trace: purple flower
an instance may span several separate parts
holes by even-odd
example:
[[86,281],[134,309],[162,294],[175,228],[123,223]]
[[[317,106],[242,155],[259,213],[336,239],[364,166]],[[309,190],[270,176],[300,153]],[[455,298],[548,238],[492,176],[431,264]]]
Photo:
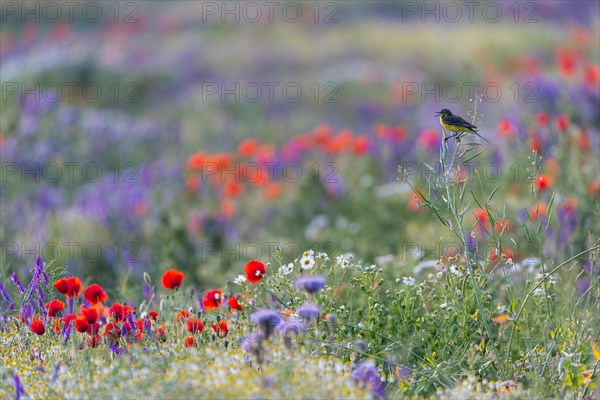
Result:
[[251,321],[259,327],[264,338],[267,339],[273,334],[275,327],[281,323],[282,319],[280,315],[277,311],[269,309],[263,309],[255,312],[250,315]]
[[28,325],[30,319],[34,313],[33,307],[32,306],[30,302],[27,302],[22,305],[20,309],[20,313],[23,318],[26,322]]
[[61,333],[63,337],[65,345],[68,342],[71,334],[73,325],[73,321],[69,321],[68,323],[64,325]]
[[55,366],[54,371],[52,378],[52,382],[54,383],[58,378],[60,369],[60,362],[59,360]]
[[256,357],[257,362],[262,365],[264,349],[262,345],[263,337],[260,332],[255,332],[243,339],[241,346],[242,351],[247,354],[250,354]]
[[283,336],[284,343],[287,348],[291,348],[293,339],[302,333],[306,332],[306,326],[302,321],[295,319],[290,319],[285,321],[277,326],[276,331]]
[[[130,327],[130,329],[129,333],[135,336],[138,332],[137,331],[137,326],[134,319],[133,314],[134,313],[127,313],[126,318],[127,322]],[[124,330],[126,325],[127,324],[123,324]],[[124,334],[126,334],[125,331]]]
[[67,297],[67,303],[69,315],[73,313],[74,303],[74,299],[73,297],[69,297],[68,299]]
[[144,297],[148,300],[150,300],[152,296],[152,291],[150,286],[148,283],[144,282],[143,287],[143,291]]
[[19,400],[21,396],[26,394],[22,385],[19,378],[18,374],[15,374],[13,377],[15,392],[15,400]]
[[467,250],[470,255],[474,255],[476,253],[477,247],[477,241],[473,234],[474,233],[467,233],[466,236],[466,242]]
[[285,338],[292,338],[306,331],[306,327],[303,322],[297,319],[290,319],[283,322],[277,326],[276,331],[281,334]]
[[44,303],[45,305],[45,295],[40,285],[39,284],[36,288],[36,293],[37,291],[39,301],[39,305],[41,305],[40,313],[43,314],[44,314],[45,308]]
[[148,318],[144,318],[143,321],[143,326],[144,330],[149,337],[152,342],[156,342],[155,338],[154,333],[151,328],[151,324],[149,319]]
[[367,350],[368,346],[366,342],[363,340],[360,339],[353,342],[353,346],[354,350],[355,351],[359,353],[363,353]]
[[254,332],[248,336],[243,339],[241,346],[242,351],[247,353],[250,352],[250,353],[255,351],[257,347],[261,346],[261,345],[263,338],[262,334],[259,332]]
[[385,394],[385,386],[381,380],[379,372],[373,362],[368,360],[362,362],[352,371],[351,375],[354,380],[370,390],[375,399],[383,399]]
[[18,279],[16,272],[13,272],[11,276],[11,279],[12,281],[18,289],[21,294],[25,293],[24,292],[24,288],[20,281]]
[[0,283],[0,294],[2,294],[2,295],[8,303],[13,303],[12,299],[9,294],[5,289],[1,282]]
[[593,277],[600,275],[600,270],[597,263],[592,263],[588,258],[584,265],[584,272],[580,276],[576,282],[576,286],[578,290],[579,295],[583,296],[589,288]]
[[38,270],[40,274],[41,272],[41,276],[43,279],[44,285],[48,285],[48,276],[44,270],[44,266],[40,256],[38,256],[36,260],[36,270]]
[[305,322],[308,321],[313,321],[319,318],[320,314],[320,309],[317,305],[310,303],[311,304],[306,304],[302,306],[297,309],[297,313]]
[[561,243],[565,243],[570,244],[570,237],[575,231],[577,227],[578,219],[578,215],[576,206],[571,202],[566,201],[558,210],[558,217],[560,224],[561,230],[559,234],[559,239]]
[[119,355],[126,354],[127,352],[127,350],[119,347],[114,344],[113,341],[109,341],[109,348],[114,354]]
[[318,292],[324,287],[325,283],[325,279],[319,276],[303,276],[296,280],[295,285],[298,290],[303,290],[307,292],[312,294]]

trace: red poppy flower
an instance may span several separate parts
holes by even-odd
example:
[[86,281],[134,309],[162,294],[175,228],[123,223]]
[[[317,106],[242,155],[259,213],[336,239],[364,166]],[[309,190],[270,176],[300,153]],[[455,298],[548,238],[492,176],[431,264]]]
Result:
[[424,131],[419,135],[418,142],[421,148],[432,152],[437,151],[441,143],[440,135],[435,131],[430,129]]
[[190,176],[186,179],[186,190],[190,193],[195,193],[199,190],[201,182],[199,177],[194,175]]
[[190,314],[189,312],[185,310],[181,310],[176,316],[177,321],[181,324],[183,324],[182,318],[185,319],[189,318]]
[[587,190],[588,194],[591,198],[593,198],[597,197],[600,193],[600,180],[597,180],[592,182],[587,186]]
[[82,284],[79,278],[73,276],[68,278],[62,278],[54,283],[54,287],[61,293],[65,295],[70,298],[74,298],[78,297],[81,292],[82,288]]
[[38,335],[42,335],[46,332],[45,326],[42,320],[38,317],[37,317],[35,318],[34,318],[30,325],[30,330],[36,334]]
[[230,306],[231,310],[242,311],[242,308],[237,299],[235,296],[231,296],[228,300],[228,305]]
[[129,314],[134,314],[135,316],[135,312],[132,306],[127,305],[123,305],[123,311],[125,316],[127,316]]
[[241,156],[248,157],[252,157],[255,153],[258,148],[258,142],[254,139],[250,138],[241,142],[238,147],[238,152]]
[[231,200],[226,198],[222,201],[219,213],[226,218],[232,218],[236,211],[236,207],[235,203]]
[[60,278],[60,279],[56,281],[53,285],[57,291],[65,295],[68,293],[69,289],[67,278]]
[[407,136],[407,130],[404,126],[398,125],[392,128],[392,136],[395,141],[399,141],[404,140]]
[[589,152],[591,148],[591,145],[589,136],[586,131],[582,131],[578,139],[578,147],[584,152]]
[[45,307],[48,311],[48,316],[51,317],[56,317],[58,313],[58,312],[63,311],[65,307],[65,303],[57,299],[53,299],[52,301],[45,303]]
[[245,264],[244,270],[245,268],[246,277],[249,282],[255,283],[261,281],[266,273],[266,269],[265,265],[261,262],[256,260],[252,260]]
[[84,298],[93,305],[106,301],[108,297],[106,293],[100,285],[96,284],[91,284],[85,289],[84,294]]
[[148,314],[151,319],[155,321],[156,321],[159,315],[158,312],[154,311],[150,311]]
[[122,321],[125,315],[125,313],[123,307],[120,303],[114,303],[112,307],[109,310],[109,315],[113,317],[115,321]]
[[556,121],[556,125],[557,129],[563,132],[567,130],[570,124],[569,118],[564,115],[561,115],[557,117]]
[[78,332],[83,333],[87,333],[90,329],[90,325],[85,318],[86,317],[81,316],[77,316],[75,320],[75,328]]
[[73,321],[78,317],[74,314],[66,314],[62,319],[63,323],[66,325],[67,325],[72,321]]
[[186,322],[186,327],[187,331],[193,334],[197,333],[201,333],[203,331],[204,327],[203,321],[202,321],[197,318],[193,317],[194,318],[189,318]]
[[222,291],[220,290],[210,290],[206,292],[206,293],[203,300],[203,307],[206,309],[214,309],[220,307],[220,306],[223,302],[223,298]]
[[212,324],[212,328],[215,332],[219,338],[223,338],[227,336],[229,330],[228,326],[227,321],[223,320],[218,323],[219,324],[215,323]]
[[163,286],[167,289],[175,289],[181,286],[184,279],[184,274],[174,269],[170,269],[163,274],[162,279]]
[[135,324],[137,328],[136,336],[135,337],[135,341],[140,342],[143,340],[143,330],[144,332],[143,320],[141,319],[139,319],[135,321]]
[[370,139],[365,136],[359,136],[354,139],[353,144],[353,150],[352,148],[353,153],[359,155],[364,154],[369,150],[370,146]]
[[532,206],[530,210],[529,214],[533,220],[537,220],[539,218],[547,215],[547,205],[544,203],[540,203],[540,204]]
[[56,318],[52,320],[53,328],[53,329],[55,333],[59,333],[61,330],[63,326],[62,319],[60,318]]
[[88,333],[88,334],[92,335],[97,334],[100,330],[100,324],[97,322],[89,324]]
[[382,139],[386,140],[391,138],[392,136],[392,128],[389,126],[385,124],[378,124],[376,125],[375,126],[375,131],[377,136]]
[[489,217],[486,210],[481,208],[474,211],[476,222],[477,220],[477,225],[480,232],[483,233],[487,230],[489,232],[491,226],[490,224]]
[[510,227],[509,220],[505,218],[506,219],[501,220],[497,220],[496,219],[494,228],[497,233],[499,233],[503,231],[504,229],[507,233],[509,231]]
[[568,49],[562,48],[557,51],[557,63],[560,71],[565,77],[569,78],[574,75],[577,63],[577,55],[572,51]]
[[539,135],[535,134],[531,137],[529,146],[531,150],[536,152],[538,153],[541,151],[542,147],[542,143],[540,138]]
[[547,126],[549,122],[549,118],[548,114],[544,112],[541,112],[537,114],[536,119],[538,125],[542,127]]
[[71,277],[67,279],[68,285],[68,291],[66,295],[68,297],[75,298],[79,296],[82,290],[82,283],[79,278],[75,277]]
[[498,127],[498,132],[503,136],[509,136],[513,134],[515,129],[512,122],[507,118],[504,118],[499,122]]
[[187,347],[191,347],[195,345],[196,343],[196,341],[194,337],[187,337],[185,340],[185,346]]
[[229,182],[225,184],[224,191],[224,196],[230,198],[234,198],[238,197],[243,194],[243,188],[242,184],[234,181],[233,182]]
[[102,337],[98,334],[93,334],[95,335],[90,336],[86,339],[86,343],[87,347],[95,348],[99,346],[100,345],[102,341]]
[[536,179],[536,190],[539,191],[544,191],[550,188],[551,184],[551,179],[549,176],[545,175],[539,175]]
[[202,169],[203,165],[206,160],[206,154],[202,152],[198,152],[189,156],[187,162],[187,167],[191,170],[198,170]]
[[599,65],[589,64],[590,65],[586,66],[585,73],[585,80],[588,85],[593,88],[597,89],[600,82],[600,67]]
[[267,199],[274,199],[280,196],[282,192],[282,187],[280,183],[276,182],[271,182],[266,185],[265,185],[263,190],[264,196]]
[[[505,260],[511,259],[513,262],[516,261],[516,253],[512,251],[509,249],[502,248],[501,250],[501,254]],[[496,263],[500,261],[501,257],[498,256],[498,252],[496,248],[495,248],[491,250],[490,249],[490,253],[489,257],[492,262]]]
[[118,325],[114,323],[109,323],[105,326],[103,336],[107,337],[108,339],[112,341],[116,341],[122,334],[122,332]]
[[234,162],[234,158],[232,154],[228,153],[217,153],[210,156],[208,163],[211,164],[221,170],[226,170],[230,168]]
[[160,327],[154,330],[154,333],[156,340],[163,343],[167,341],[167,337],[164,328]]
[[94,307],[82,307],[81,309],[81,313],[82,315],[88,323],[92,324],[98,321],[99,315],[98,309]]

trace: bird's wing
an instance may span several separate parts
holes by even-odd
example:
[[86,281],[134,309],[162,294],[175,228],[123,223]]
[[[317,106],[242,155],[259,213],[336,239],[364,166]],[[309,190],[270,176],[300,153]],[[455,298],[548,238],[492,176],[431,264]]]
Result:
[[461,117],[456,115],[449,115],[444,118],[444,122],[450,125],[452,125],[461,126],[471,130],[477,130],[478,128],[472,124],[468,122]]

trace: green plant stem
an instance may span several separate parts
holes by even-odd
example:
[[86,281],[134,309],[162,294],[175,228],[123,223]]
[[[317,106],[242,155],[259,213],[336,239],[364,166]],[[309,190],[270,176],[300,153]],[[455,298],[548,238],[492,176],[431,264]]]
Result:
[[462,225],[462,216],[457,211],[452,200],[450,189],[449,175],[456,159],[457,147],[453,150],[450,166],[447,173],[445,158],[447,145],[444,141],[442,148],[440,159],[442,166],[442,171],[444,175],[444,186],[446,190],[447,200],[451,213],[457,225],[455,233],[459,238],[463,244],[466,263],[471,282],[473,286],[478,309],[481,322],[489,339],[490,346],[494,354],[499,373],[503,381],[506,380],[506,375],[501,365],[496,346],[493,341],[491,329],[485,317],[484,309],[481,297],[480,288],[476,280],[473,268],[473,262],[466,244],[467,243],[464,229]]

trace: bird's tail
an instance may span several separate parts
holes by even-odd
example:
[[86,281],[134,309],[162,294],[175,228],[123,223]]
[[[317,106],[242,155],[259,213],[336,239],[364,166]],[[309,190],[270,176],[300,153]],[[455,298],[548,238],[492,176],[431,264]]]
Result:
[[489,143],[489,141],[478,133],[475,129],[470,129],[470,132],[473,133],[484,140],[485,141],[487,142],[485,143]]
[[[469,129],[469,132],[474,134],[481,138],[482,139],[487,143],[489,144],[489,141],[484,137],[480,135],[477,131],[473,129]],[[467,133],[465,132],[464,132],[459,135],[458,136],[457,140],[459,140]],[[449,137],[445,139],[449,139],[450,137]],[[451,136],[452,137],[457,135],[455,135]]]

